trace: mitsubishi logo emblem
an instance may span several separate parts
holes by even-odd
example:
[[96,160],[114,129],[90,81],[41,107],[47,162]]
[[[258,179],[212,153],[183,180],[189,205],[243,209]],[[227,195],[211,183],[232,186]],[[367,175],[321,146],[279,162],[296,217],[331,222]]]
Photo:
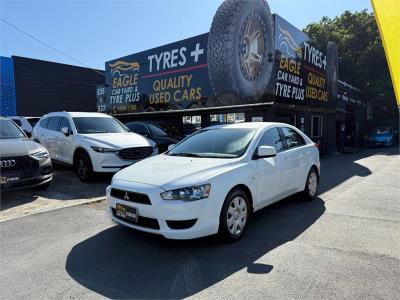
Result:
[[130,199],[128,195],[128,192],[125,192],[125,194],[123,198],[124,200],[129,201]]

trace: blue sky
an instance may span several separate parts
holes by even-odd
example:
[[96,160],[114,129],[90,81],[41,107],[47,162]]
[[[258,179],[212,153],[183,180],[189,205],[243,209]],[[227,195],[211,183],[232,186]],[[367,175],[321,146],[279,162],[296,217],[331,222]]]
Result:
[[[4,19],[91,67],[104,69],[104,62],[116,58],[203,33],[208,32],[215,12],[222,0],[102,0],[98,1],[84,0],[56,0],[50,1],[22,0],[0,0],[0,15]],[[333,17],[340,14],[346,10],[357,11],[364,9],[372,10],[370,0],[268,0],[271,11],[280,15],[294,25],[301,29],[311,22],[316,22],[324,16]],[[0,55],[5,56],[17,55],[70,64],[78,64],[73,61],[51,50],[18,32],[1,21],[0,26]]]

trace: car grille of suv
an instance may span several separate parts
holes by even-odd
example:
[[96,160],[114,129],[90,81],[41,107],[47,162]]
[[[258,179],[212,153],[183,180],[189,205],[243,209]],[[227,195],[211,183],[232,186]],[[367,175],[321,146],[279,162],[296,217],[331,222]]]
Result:
[[145,194],[137,193],[133,192],[125,191],[118,189],[112,188],[111,191],[111,196],[125,201],[136,203],[151,205],[151,203],[149,197]]
[[9,167],[1,167],[0,172],[2,175],[7,176],[17,176],[21,179],[24,179],[29,178],[35,176],[36,173],[39,167],[39,162],[31,157],[29,156],[20,156],[18,157],[2,157],[1,160],[13,160],[16,162],[15,166]]
[[138,160],[143,159],[151,155],[153,151],[153,147],[149,147],[151,146],[147,147],[140,147],[126,148],[119,151],[119,156],[124,159],[133,160]]

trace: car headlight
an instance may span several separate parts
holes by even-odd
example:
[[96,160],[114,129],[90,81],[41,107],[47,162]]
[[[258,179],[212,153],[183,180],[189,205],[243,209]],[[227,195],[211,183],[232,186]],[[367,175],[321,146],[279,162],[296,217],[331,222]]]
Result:
[[91,146],[91,147],[95,152],[104,153],[113,153],[118,151],[118,150],[111,148],[107,148],[101,147]]
[[31,154],[31,157],[37,160],[45,159],[49,158],[49,154],[47,150],[41,150],[41,151]]
[[167,200],[177,200],[190,201],[208,198],[210,192],[211,186],[210,184],[204,184],[206,185],[201,185],[186,187],[178,189],[168,191],[161,193],[161,195],[162,199]]

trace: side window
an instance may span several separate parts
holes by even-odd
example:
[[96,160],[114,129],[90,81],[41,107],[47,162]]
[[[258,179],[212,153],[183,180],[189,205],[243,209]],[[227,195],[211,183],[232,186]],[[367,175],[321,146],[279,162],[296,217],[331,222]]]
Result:
[[279,152],[284,150],[284,147],[282,139],[277,128],[273,128],[268,130],[262,135],[262,136],[259,142],[258,146],[271,146],[275,147],[276,151]]
[[286,142],[289,149],[292,148],[298,147],[306,144],[305,141],[301,135],[291,128],[283,127],[282,130],[283,131]]
[[48,124],[47,129],[52,130],[58,131],[60,126],[61,118],[62,117],[51,117],[49,120]]
[[12,119],[20,128],[22,125],[21,121],[18,119]]
[[59,129],[61,132],[61,128],[66,127],[68,128],[69,132],[73,132],[72,131],[69,120],[67,118],[63,117],[64,118],[60,118],[62,119],[61,122]]
[[40,126],[40,127],[44,128],[48,128],[47,127],[49,120],[49,118],[44,118],[46,119],[42,119],[39,124]]

